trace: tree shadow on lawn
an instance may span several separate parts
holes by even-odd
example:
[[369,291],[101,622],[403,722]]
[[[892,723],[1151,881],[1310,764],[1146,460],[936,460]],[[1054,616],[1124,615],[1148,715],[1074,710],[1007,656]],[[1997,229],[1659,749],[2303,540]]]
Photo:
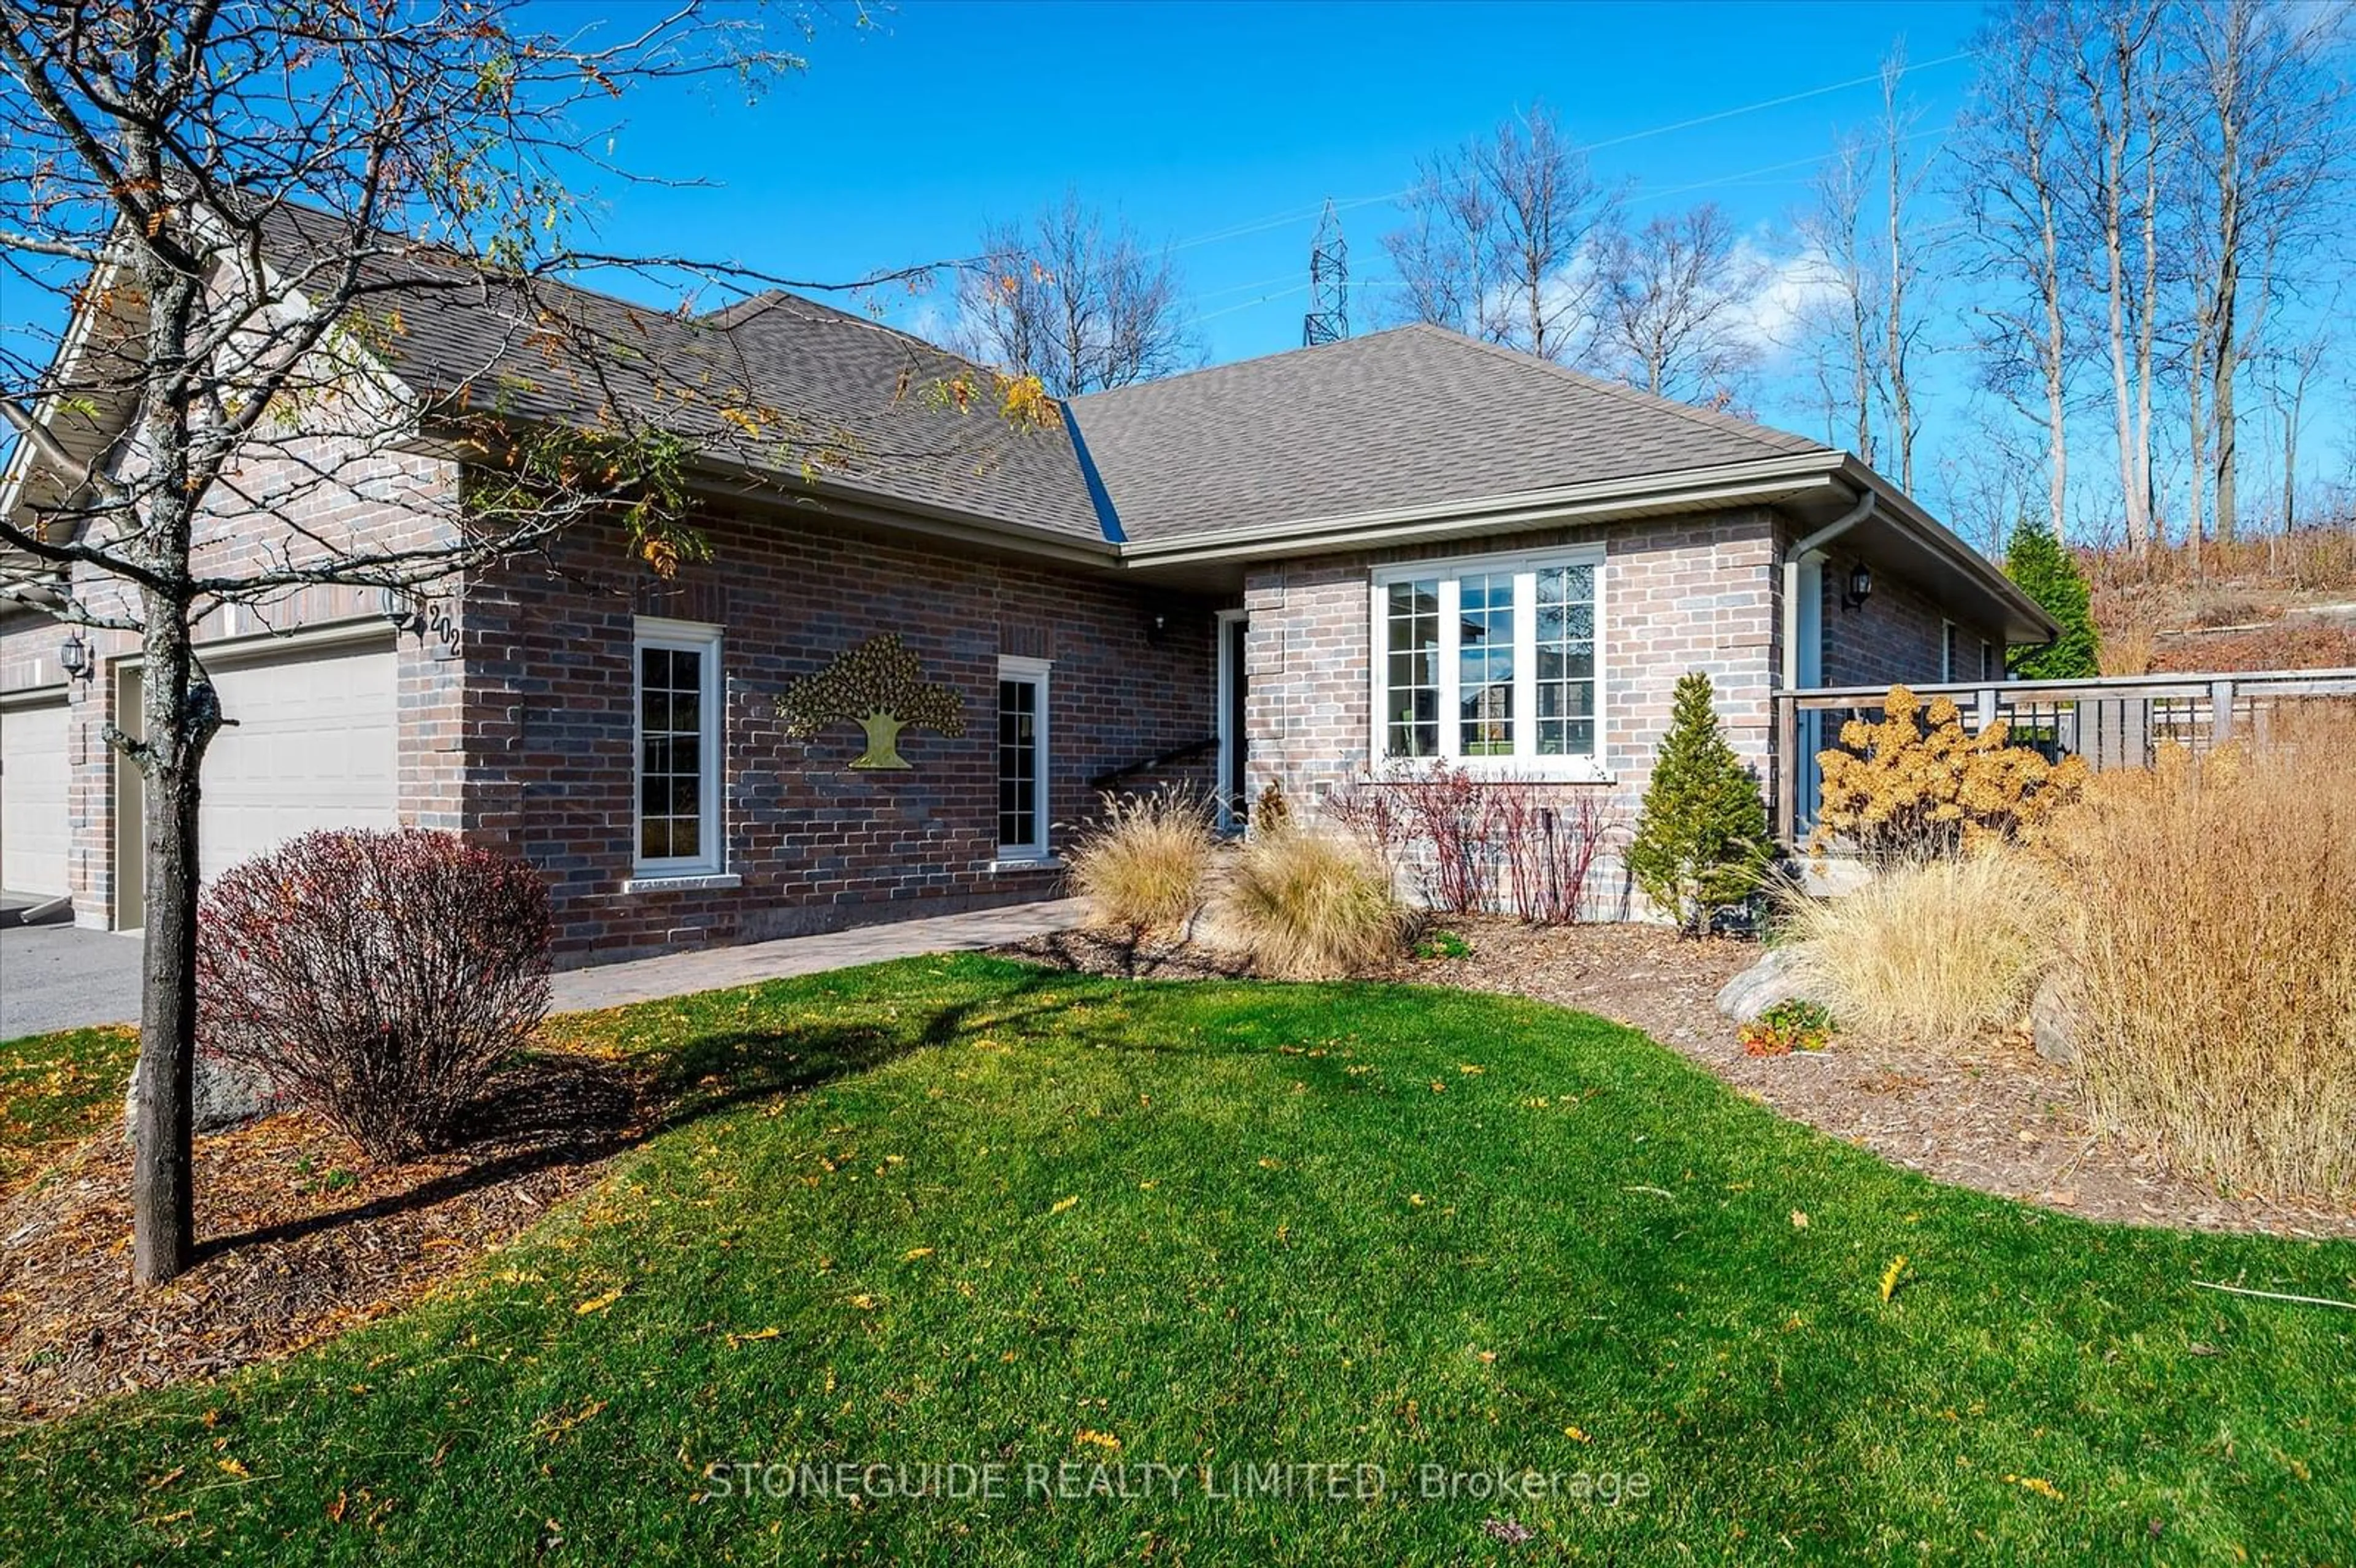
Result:
[[507,1070],[461,1117],[447,1146],[429,1164],[446,1168],[421,1181],[362,1202],[207,1238],[198,1244],[199,1264],[244,1249],[282,1244],[440,1205],[558,1168],[589,1168],[695,1122],[782,1095],[805,1093],[959,1038],[979,1011],[989,1010],[993,1028],[1015,1027],[1058,1014],[1069,1004],[1051,997],[1008,1017],[1008,1002],[1044,991],[1064,976],[1044,970],[1010,988],[940,1008],[913,1029],[877,1025],[829,1025],[724,1029],[645,1050],[620,1061],[563,1052],[531,1052]]
[[48,1419],[109,1392],[221,1375],[396,1309],[509,1241],[599,1179],[605,1161],[662,1135],[747,1104],[813,1091],[975,1030],[1033,1028],[1069,1006],[1070,976],[996,977],[965,998],[921,1005],[882,987],[873,996],[878,1022],[813,1021],[711,1029],[617,1058],[577,1051],[536,1051],[515,1063],[466,1115],[453,1147],[402,1165],[367,1165],[335,1130],[312,1115],[279,1115],[196,1141],[198,1264],[165,1291],[135,1290],[120,1248],[131,1223],[127,1145],[112,1131],[86,1141],[27,1189],[0,1200],[0,1296],[13,1305],[0,1318],[0,1422]]

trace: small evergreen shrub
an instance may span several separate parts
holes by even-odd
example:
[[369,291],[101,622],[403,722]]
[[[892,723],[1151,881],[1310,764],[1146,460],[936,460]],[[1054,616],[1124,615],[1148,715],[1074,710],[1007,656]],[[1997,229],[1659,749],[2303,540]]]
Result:
[[1393,891],[1390,874],[1355,837],[1293,826],[1254,835],[1244,847],[1220,901],[1220,923],[1232,941],[1249,955],[1261,973],[1286,978],[1344,977],[1398,955],[1410,923]]
[[1086,923],[1093,929],[1119,933],[1135,942],[1151,931],[1180,929],[1198,912],[1215,837],[1210,805],[1189,791],[1169,791],[1140,795],[1105,795],[1103,816],[1082,827],[1066,854],[1070,887],[1087,904]]
[[314,831],[230,870],[214,882],[200,905],[197,951],[200,1048],[267,1078],[277,1089],[339,1129],[373,1159],[402,1160],[444,1145],[460,1113],[536,1030],[549,1007],[551,925],[545,884],[535,869],[441,832]]
[[2078,679],[2093,677],[2100,673],[2100,637],[2092,613],[2090,587],[2075,556],[2041,524],[2025,519],[2017,526],[2008,541],[2004,564],[2006,574],[2054,618],[2062,629],[2054,641],[2042,646],[2010,649],[2007,667],[2022,679]]
[[2013,841],[2081,794],[2088,773],[2083,759],[2073,756],[2053,764],[2034,749],[2009,744],[2008,726],[2000,720],[1976,736],[1966,733],[1957,705],[1943,695],[1926,705],[1907,688],[1890,688],[1879,722],[1851,720],[1840,731],[1841,748],[1819,752],[1822,788],[1812,847],[1819,856],[1837,843],[1879,865],[1950,855],[1965,849]]
[[1629,870],[1649,899],[1690,934],[1705,932],[1719,911],[1746,902],[1759,890],[1772,857],[1765,811],[1756,777],[1735,755],[1714,709],[1714,688],[1707,675],[1693,671],[1676,684],[1672,721],[1654,766],[1627,857]]

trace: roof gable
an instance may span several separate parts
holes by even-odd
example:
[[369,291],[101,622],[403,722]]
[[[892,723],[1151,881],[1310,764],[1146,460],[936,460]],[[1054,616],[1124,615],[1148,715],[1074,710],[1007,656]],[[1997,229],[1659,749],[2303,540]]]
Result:
[[1076,400],[1071,410],[1131,539],[1215,537],[1277,525],[1813,453],[1835,454],[1809,440],[1586,377],[1544,360],[1436,327],[1417,325],[1215,368]]

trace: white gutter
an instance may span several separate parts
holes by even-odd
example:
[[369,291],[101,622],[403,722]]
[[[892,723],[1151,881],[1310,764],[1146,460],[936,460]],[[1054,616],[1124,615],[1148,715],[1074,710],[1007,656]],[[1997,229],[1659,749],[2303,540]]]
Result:
[[1851,510],[1794,543],[1786,552],[1783,564],[1782,690],[1797,689],[1799,670],[1799,598],[1800,569],[1803,559],[1856,527],[1874,512],[1879,498],[1873,487],[1864,486]]

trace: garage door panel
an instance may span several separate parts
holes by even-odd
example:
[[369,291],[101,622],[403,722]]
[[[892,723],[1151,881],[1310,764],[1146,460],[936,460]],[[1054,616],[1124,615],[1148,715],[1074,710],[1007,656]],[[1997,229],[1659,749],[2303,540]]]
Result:
[[336,827],[389,828],[397,826],[397,737],[394,653],[384,647],[272,664],[226,667],[214,672],[225,718],[238,721],[217,735],[204,767],[200,869],[208,879],[302,832]]
[[14,892],[55,896],[70,892],[70,837],[68,708],[62,701],[37,706],[0,709],[0,887]]

